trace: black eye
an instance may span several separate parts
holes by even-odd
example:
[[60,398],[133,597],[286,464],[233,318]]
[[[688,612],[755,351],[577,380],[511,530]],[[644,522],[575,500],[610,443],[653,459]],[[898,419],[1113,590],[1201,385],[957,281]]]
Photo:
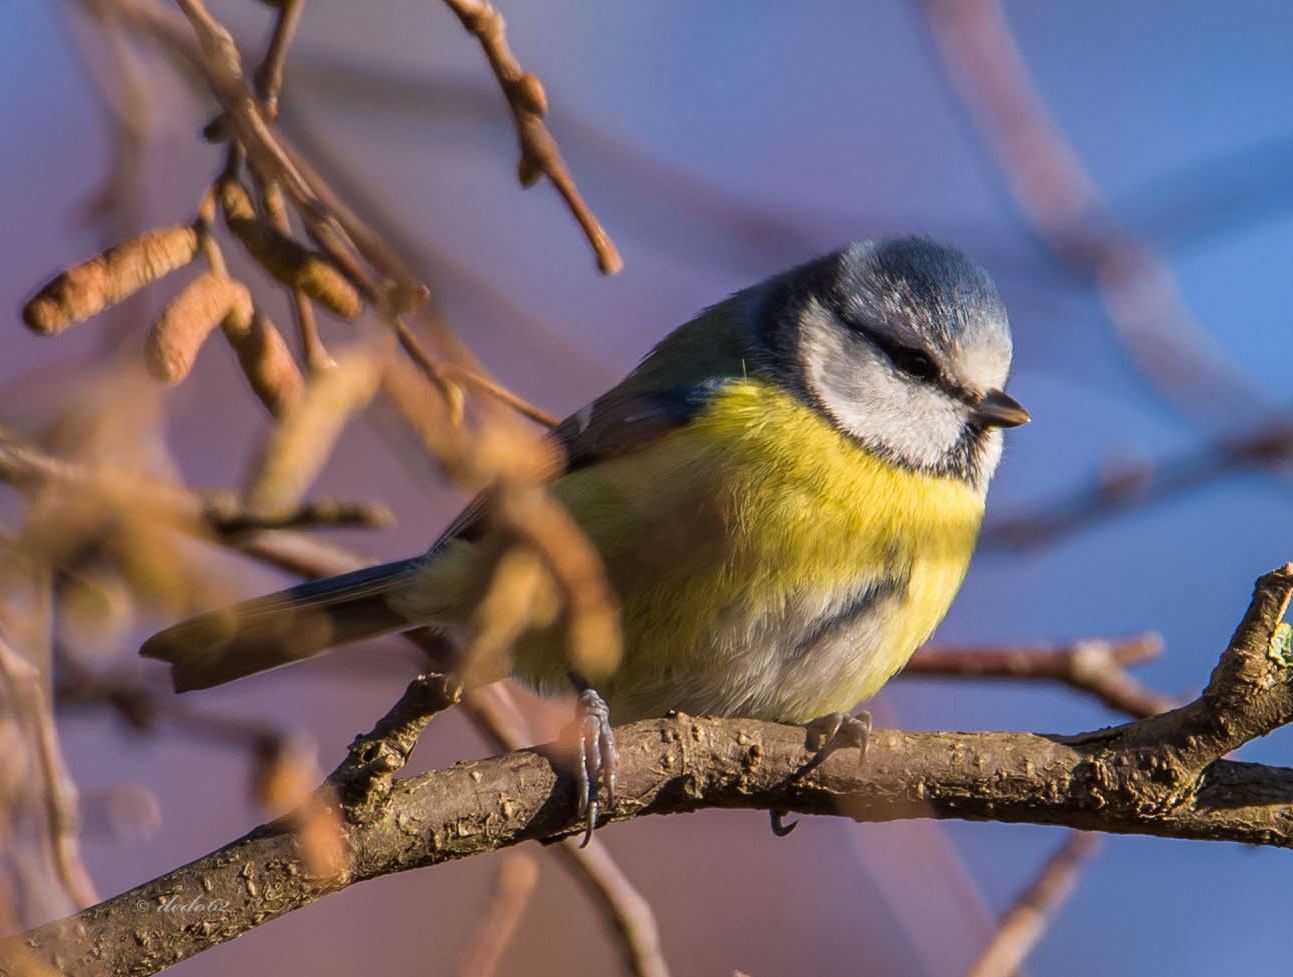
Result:
[[915,379],[926,380],[933,378],[936,374],[936,368],[933,362],[927,354],[917,349],[896,348],[891,351],[891,357],[896,368]]

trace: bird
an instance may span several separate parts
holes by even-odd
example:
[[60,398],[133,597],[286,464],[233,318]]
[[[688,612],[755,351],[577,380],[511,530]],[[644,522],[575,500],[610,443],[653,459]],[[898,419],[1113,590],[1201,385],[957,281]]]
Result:
[[[570,666],[557,626],[523,636],[513,648],[513,673],[536,689],[576,689],[582,728],[577,808],[590,833],[599,815],[599,796],[614,793],[614,742],[611,724],[678,712],[806,724],[823,754],[842,738],[865,749],[869,715],[849,715],[900,669],[943,619],[966,574],[984,512],[987,488],[1003,451],[1003,430],[1031,420],[1026,410],[1004,391],[1014,350],[1006,310],[989,274],[964,252],[925,236],[859,241],[770,277],[704,310],[661,340],[621,382],[557,425],[551,435],[565,461],[548,488],[597,550],[620,607],[623,653],[608,674],[582,675]],[[464,629],[497,555],[486,505],[474,503],[422,555],[297,586],[174,625],[144,642],[141,654],[170,663],[176,691],[211,687],[380,633],[427,627],[451,633]],[[772,811],[777,834],[789,830]]]

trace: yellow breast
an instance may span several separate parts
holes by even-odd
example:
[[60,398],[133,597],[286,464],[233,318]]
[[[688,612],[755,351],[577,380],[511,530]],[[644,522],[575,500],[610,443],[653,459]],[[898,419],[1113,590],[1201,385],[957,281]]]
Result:
[[[553,488],[599,549],[622,602],[626,652],[620,668],[600,686],[618,720],[679,709],[696,713],[739,714],[794,722],[852,708],[898,670],[943,617],[965,573],[983,512],[983,495],[959,480],[916,474],[888,464],[841,435],[816,412],[766,382],[752,379],[727,383],[691,422],[637,452],[579,470],[561,479]],[[519,650],[518,671],[544,684],[560,678],[561,656],[555,641],[534,640]],[[868,605],[868,588],[881,595]]]

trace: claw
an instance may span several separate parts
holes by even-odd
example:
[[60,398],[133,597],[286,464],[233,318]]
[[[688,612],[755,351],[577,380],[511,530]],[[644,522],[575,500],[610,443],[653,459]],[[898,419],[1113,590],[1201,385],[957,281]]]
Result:
[[585,686],[580,690],[577,709],[580,753],[576,771],[578,792],[577,797],[576,820],[584,823],[584,833],[579,847],[587,847],[601,810],[600,796],[604,787],[606,808],[614,804],[616,763],[614,740],[607,704],[595,690]]
[[788,812],[780,810],[770,810],[771,829],[774,835],[780,838],[785,837],[791,833],[797,825],[799,821],[793,821],[788,824],[784,823],[784,818]]
[[[805,724],[806,734],[806,749],[812,751],[814,755],[792,776],[791,781],[798,781],[814,770],[835,750],[851,746],[859,748],[859,767],[865,758],[872,728],[872,716],[863,710],[856,716],[840,713],[827,714]],[[770,813],[772,832],[778,837],[785,837],[797,826],[797,821],[787,824],[783,821],[788,811],[772,809]]]

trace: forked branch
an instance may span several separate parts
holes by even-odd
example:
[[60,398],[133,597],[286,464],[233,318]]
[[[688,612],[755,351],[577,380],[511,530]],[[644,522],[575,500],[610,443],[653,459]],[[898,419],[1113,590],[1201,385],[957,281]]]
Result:
[[[1293,590],[1293,564],[1259,578],[1251,604],[1201,696],[1183,707],[1134,722],[1076,736],[1024,733],[910,733],[877,730],[861,767],[853,750],[842,750],[803,775],[809,757],[801,728],[742,719],[700,719],[681,714],[617,729],[619,796],[606,821],[724,806],[841,815],[863,822],[928,817],[1053,824],[1091,830],[1293,847],[1293,769],[1225,760],[1226,753],[1293,720],[1293,652],[1283,617]],[[0,944],[0,953],[12,960],[37,955],[68,973],[150,974],[352,883],[537,840],[560,838],[572,832],[575,789],[562,752],[553,746],[522,750],[402,780],[390,776],[410,747],[409,733],[453,699],[452,689],[428,679],[415,689],[355,749],[324,789],[345,822],[346,869],[325,878],[310,875],[290,820],[271,823],[192,863],[78,914]],[[156,909],[177,894],[222,900],[223,913],[193,923]]]

